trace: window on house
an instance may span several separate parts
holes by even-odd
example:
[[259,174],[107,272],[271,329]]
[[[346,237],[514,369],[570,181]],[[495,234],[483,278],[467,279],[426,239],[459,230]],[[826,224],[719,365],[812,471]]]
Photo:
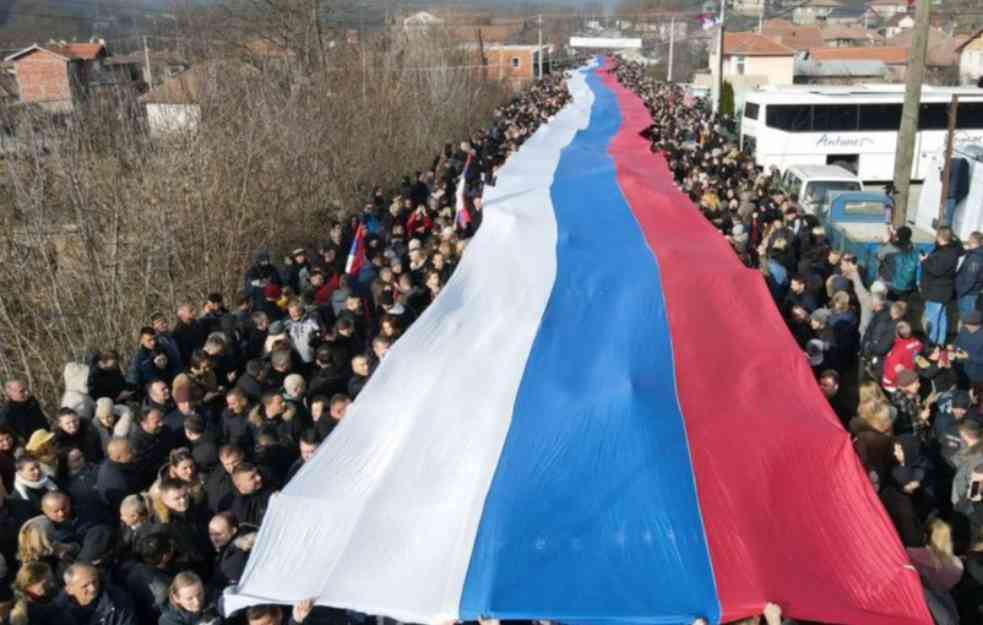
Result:
[[517,57],[513,57],[511,61],[511,64],[513,68],[519,68],[520,66],[520,59]]
[[744,75],[746,66],[746,57],[742,56],[735,56],[735,73],[738,75]]

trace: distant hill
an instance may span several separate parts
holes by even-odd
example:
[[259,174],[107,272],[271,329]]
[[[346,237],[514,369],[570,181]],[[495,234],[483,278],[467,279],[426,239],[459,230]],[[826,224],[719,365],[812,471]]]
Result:
[[93,36],[116,37],[143,31],[152,23],[166,18],[168,7],[173,5],[172,0],[0,0],[0,48],[16,47],[32,41],[45,41],[52,38],[86,40]]

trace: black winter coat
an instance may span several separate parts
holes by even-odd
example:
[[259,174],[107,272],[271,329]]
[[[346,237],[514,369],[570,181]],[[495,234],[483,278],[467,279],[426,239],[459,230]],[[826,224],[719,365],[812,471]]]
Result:
[[75,601],[63,591],[58,595],[52,603],[45,607],[39,625],[139,625],[131,603],[125,594],[113,587],[109,586],[103,588],[94,606],[81,607]]
[[922,280],[920,288],[922,295],[926,301],[948,303],[954,298],[956,273],[962,249],[957,241],[944,246],[937,245],[933,251],[922,261]]
[[9,401],[0,408],[0,424],[5,424],[11,427],[25,444],[32,433],[39,429],[47,429],[49,424],[36,398],[30,397],[26,402],[17,402]]
[[110,513],[118,514],[121,502],[128,494],[136,492],[140,489],[141,478],[137,467],[132,464],[115,463],[107,458],[100,465],[97,475],[95,488],[102,502]]

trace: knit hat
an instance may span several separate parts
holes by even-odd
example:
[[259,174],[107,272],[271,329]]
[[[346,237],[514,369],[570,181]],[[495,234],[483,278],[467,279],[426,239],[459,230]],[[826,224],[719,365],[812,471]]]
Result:
[[274,283],[269,283],[264,287],[263,292],[265,298],[273,300],[280,298],[282,291],[281,287]]
[[903,369],[896,374],[896,384],[898,388],[904,388],[912,385],[919,381],[918,375],[912,371],[907,369]]

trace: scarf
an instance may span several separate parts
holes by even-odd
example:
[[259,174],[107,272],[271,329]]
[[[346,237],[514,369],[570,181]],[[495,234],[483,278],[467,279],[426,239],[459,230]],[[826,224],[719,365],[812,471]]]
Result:
[[14,490],[25,500],[31,500],[29,490],[38,491],[43,489],[50,492],[58,489],[52,480],[48,476],[44,476],[41,480],[35,481],[29,480],[23,477],[19,474],[15,474]]

